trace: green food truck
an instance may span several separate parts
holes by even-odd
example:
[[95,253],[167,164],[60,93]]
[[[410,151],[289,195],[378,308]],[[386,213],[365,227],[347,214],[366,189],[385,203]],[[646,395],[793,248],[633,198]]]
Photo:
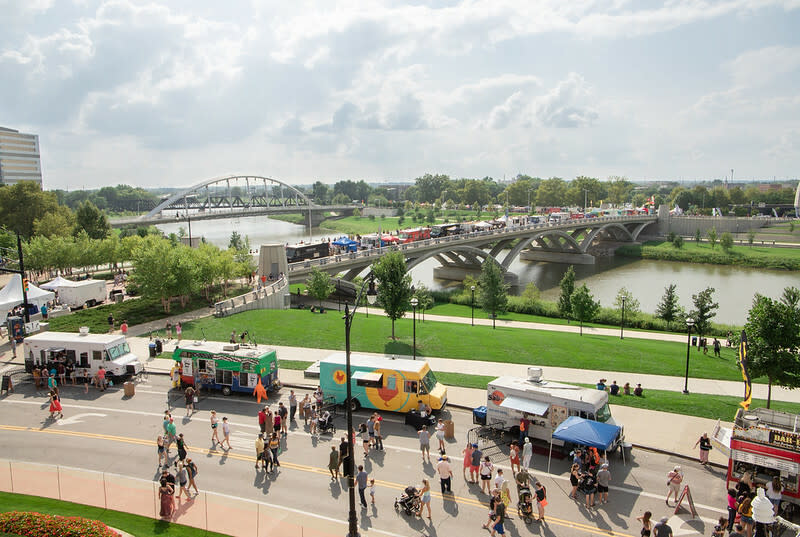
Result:
[[[396,359],[389,356],[376,356],[351,354],[351,387],[354,410],[360,407],[373,408],[383,411],[407,412],[418,407],[419,400],[434,410],[441,410],[447,403],[447,389],[436,377],[425,360]],[[337,404],[344,404],[346,397],[345,353],[339,352],[331,355],[319,362],[320,386],[327,401],[330,397]]]
[[189,342],[183,341],[177,346],[173,354],[173,359],[181,366],[181,383],[192,385],[197,389],[204,388],[221,390],[224,395],[229,395],[233,391],[252,393],[260,378],[263,388],[269,391],[280,387],[276,350],[256,345],[243,346],[218,342],[200,341]]

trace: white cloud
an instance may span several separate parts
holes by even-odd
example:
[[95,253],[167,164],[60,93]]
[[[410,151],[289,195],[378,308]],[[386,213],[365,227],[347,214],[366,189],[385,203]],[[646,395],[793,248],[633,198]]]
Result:
[[586,102],[592,92],[582,76],[576,73],[570,73],[566,79],[561,81],[547,94],[536,99],[534,106],[535,117],[543,124],[548,127],[571,128],[589,125],[598,119],[598,113],[590,106]]

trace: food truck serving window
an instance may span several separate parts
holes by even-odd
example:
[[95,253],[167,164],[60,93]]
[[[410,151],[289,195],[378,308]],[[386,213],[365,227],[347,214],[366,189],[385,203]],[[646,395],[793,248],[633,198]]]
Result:
[[357,371],[353,374],[352,378],[356,381],[356,386],[375,388],[381,388],[383,384],[382,380],[383,376],[381,373]]
[[526,413],[539,416],[546,416],[550,404],[542,402],[524,399],[507,395],[499,406],[516,410]]

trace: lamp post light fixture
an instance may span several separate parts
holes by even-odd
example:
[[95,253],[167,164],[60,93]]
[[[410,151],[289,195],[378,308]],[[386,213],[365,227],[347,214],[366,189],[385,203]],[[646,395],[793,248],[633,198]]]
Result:
[[685,380],[685,384],[683,394],[689,395],[688,386],[689,360],[690,356],[691,336],[692,328],[696,322],[691,318],[686,318],[687,334],[687,348],[686,357]]
[[367,293],[367,300],[368,304],[374,304],[377,298],[377,294],[374,289],[374,276],[370,273],[367,279],[363,282],[351,312],[348,304],[345,304],[345,313],[343,318],[345,322],[346,364],[346,396],[345,405],[349,451],[346,464],[344,469],[348,477],[349,514],[348,519],[348,532],[347,537],[358,537],[358,522],[356,512],[354,458],[354,447],[350,433],[353,428],[353,423],[351,359],[351,348],[350,335],[352,322],[364,291],[365,286],[369,283],[370,289]]
[[366,280],[368,284],[366,309],[366,316],[368,319],[369,313],[369,305],[374,304],[377,299],[377,292],[375,286],[374,276],[371,272]]
[[472,286],[471,287],[471,326],[474,326],[474,299],[475,291],[476,287],[474,285]]
[[621,316],[620,335],[620,339],[624,339],[624,333],[623,335],[624,330],[625,310],[625,304],[626,298],[623,294],[622,299],[622,309]]
[[416,360],[416,309],[419,303],[417,297],[413,297],[410,302],[413,309],[413,322],[412,320],[413,328],[413,342],[412,347],[413,359]]

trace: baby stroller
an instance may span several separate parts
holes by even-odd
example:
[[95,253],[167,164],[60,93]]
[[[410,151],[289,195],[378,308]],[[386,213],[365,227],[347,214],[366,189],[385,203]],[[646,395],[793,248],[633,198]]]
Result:
[[526,486],[522,487],[518,487],[518,493],[519,497],[517,505],[517,511],[519,516],[524,519],[525,523],[531,523],[532,520],[533,508],[532,494],[529,487]]
[[581,480],[580,480],[578,489],[584,494],[588,495],[596,493],[597,489],[596,484],[596,480],[594,476],[591,472],[586,472],[588,473],[583,474]]
[[407,486],[400,497],[395,500],[394,506],[397,511],[401,506],[406,515],[414,515],[419,511],[420,505],[420,501],[417,489],[413,486]]
[[320,433],[325,433],[329,432],[334,435],[336,434],[336,428],[333,422],[333,419],[329,412],[326,411],[317,421],[317,431]]

